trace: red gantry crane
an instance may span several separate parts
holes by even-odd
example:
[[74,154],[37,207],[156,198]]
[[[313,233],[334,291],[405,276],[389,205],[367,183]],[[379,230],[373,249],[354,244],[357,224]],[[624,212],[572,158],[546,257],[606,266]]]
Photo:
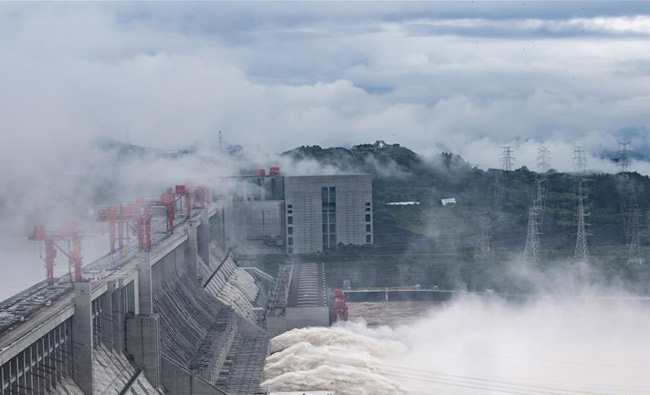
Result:
[[203,186],[196,186],[176,185],[175,189],[167,188],[158,201],[145,201],[141,198],[137,199],[135,203],[126,204],[118,206],[108,206],[97,211],[97,220],[103,222],[109,222],[109,240],[111,253],[116,252],[116,230],[118,247],[121,251],[125,245],[124,241],[125,231],[128,240],[129,231],[138,236],[138,249],[143,250],[151,248],[152,240],[151,234],[152,220],[152,209],[162,208],[165,212],[167,223],[167,233],[173,233],[177,201],[179,206],[179,211],[184,209],[186,218],[190,217],[192,207],[204,208],[212,199],[210,188]]
[[334,289],[333,314],[333,321],[336,322],[340,319],[346,321],[348,320],[348,315],[347,296],[344,294],[343,289]]
[[110,206],[97,211],[97,221],[109,222],[109,240],[111,253],[116,252],[115,241],[115,231],[117,226],[118,247],[121,251],[125,245],[124,241],[125,229],[127,238],[130,230],[137,236],[139,249],[143,250],[151,246],[151,215],[149,207],[142,198],[138,198],[135,203],[124,204],[118,207],[114,206]]
[[[74,276],[71,275],[71,281],[78,282],[82,280],[81,267],[82,258],[81,255],[81,240],[83,236],[79,230],[76,221],[65,221],[58,232],[46,232],[45,226],[34,226],[32,234],[28,236],[28,240],[33,241],[43,242],[45,246],[45,263],[47,275],[47,285],[53,285],[54,281],[54,261],[57,255],[57,249],[69,258],[70,266],[74,268]],[[69,243],[67,251],[61,247],[58,242],[68,241]]]

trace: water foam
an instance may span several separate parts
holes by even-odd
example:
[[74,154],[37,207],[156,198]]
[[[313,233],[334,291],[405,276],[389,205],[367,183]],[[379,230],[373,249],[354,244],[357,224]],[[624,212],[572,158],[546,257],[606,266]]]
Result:
[[340,395],[367,394],[383,394],[390,395],[404,394],[404,390],[395,380],[391,379],[383,367],[381,361],[404,346],[395,341],[383,342],[370,337],[355,333],[348,329],[340,327],[334,328],[313,328],[295,329],[273,338],[270,343],[271,354],[267,359],[264,374],[265,380],[261,387],[279,391],[334,390]]
[[599,296],[586,298],[558,299],[543,298],[529,303],[512,305],[497,299],[484,299],[468,296],[432,310],[422,318],[394,327],[369,328],[362,323],[346,323],[330,328],[309,328],[289,331],[271,340],[262,388],[280,391],[332,390],[340,394],[502,394],[506,393],[603,394],[650,394],[650,363],[647,334],[650,330],[650,302],[642,298],[623,298],[606,300]]

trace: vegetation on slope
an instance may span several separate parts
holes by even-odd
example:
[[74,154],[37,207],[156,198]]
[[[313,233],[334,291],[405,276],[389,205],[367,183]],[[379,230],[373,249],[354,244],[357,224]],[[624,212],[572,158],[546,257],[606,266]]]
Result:
[[[315,160],[325,166],[332,166],[344,172],[365,172],[373,175],[373,187],[375,244],[371,246],[339,246],[338,251],[307,255],[301,259],[331,261],[333,281],[339,282],[346,276],[378,285],[419,282],[454,288],[460,283],[471,288],[492,288],[512,290],[512,282],[503,281],[507,265],[520,259],[526,236],[527,211],[530,204],[534,186],[539,174],[524,167],[508,172],[492,169],[484,170],[473,167],[457,155],[442,153],[431,159],[426,159],[410,150],[397,144],[380,147],[368,143],[350,148],[322,148],[318,146],[304,146],[281,154],[296,161]],[[587,184],[587,207],[593,266],[602,275],[599,281],[606,283],[639,283],[648,276],[648,269],[628,266],[625,231],[620,198],[621,187],[628,186],[625,206],[629,206],[633,194],[642,213],[648,212],[650,178],[634,173],[624,175],[589,174]],[[575,176],[550,170],[548,174],[548,189],[542,226],[542,263],[539,270],[551,270],[555,262],[570,262],[575,244]],[[487,209],[490,213],[491,260],[478,263],[474,257],[474,249],[478,228],[478,216]],[[371,267],[376,276],[360,276],[353,273],[361,267]],[[418,201],[419,205],[389,206],[388,202]],[[495,206],[497,185],[502,185],[503,191],[498,207]],[[443,206],[440,199],[454,197],[458,204]],[[642,244],[647,244],[648,233],[643,226]]]

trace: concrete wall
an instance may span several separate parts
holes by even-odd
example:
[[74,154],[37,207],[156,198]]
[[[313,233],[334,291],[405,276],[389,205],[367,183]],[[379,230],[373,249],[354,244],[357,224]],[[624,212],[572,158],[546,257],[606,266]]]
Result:
[[287,307],[286,312],[286,323],[287,330],[312,326],[322,326],[327,327],[330,325],[329,316],[329,309],[326,305],[322,307]]
[[248,201],[234,202],[232,206],[233,215],[233,221],[231,227],[231,238],[233,245],[237,246],[237,253],[279,253],[284,252],[283,246],[284,242],[283,237],[281,210],[282,201],[276,200],[267,200],[265,201]]
[[198,376],[193,376],[190,372],[180,367],[175,363],[164,356],[161,361],[162,371],[162,382],[165,389],[168,394],[191,395],[221,395],[226,394]]
[[267,331],[270,337],[273,337],[290,330],[298,328],[313,327],[313,326],[330,327],[330,316],[329,307],[325,306],[323,307],[287,307],[284,315],[272,316],[267,317],[266,324]]
[[187,274],[186,255],[188,248],[188,243],[186,240],[178,247],[153,264],[152,269],[152,282],[154,289],[161,286],[162,283],[169,280],[173,280],[179,277],[185,276]]
[[[331,233],[330,225],[334,226],[336,237],[336,243],[353,244],[373,243],[372,216],[372,195],[371,176],[367,174],[355,175],[317,176],[285,176],[285,204],[287,252],[302,253],[321,251],[328,246],[329,240],[324,246],[323,239],[323,224],[327,233]],[[322,190],[324,188],[335,188],[336,204],[329,209],[336,208],[332,212],[334,219],[322,212],[327,208],[323,205]]]

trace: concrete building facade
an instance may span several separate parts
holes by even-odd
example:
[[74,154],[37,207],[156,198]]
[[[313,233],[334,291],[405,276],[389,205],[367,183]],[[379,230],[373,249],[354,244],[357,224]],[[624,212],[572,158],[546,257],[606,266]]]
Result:
[[250,201],[246,201],[232,202],[233,217],[237,219],[232,224],[232,235],[231,240],[240,253],[277,253],[283,251],[284,239],[282,229],[282,206],[283,202],[280,200],[254,200]]
[[354,174],[352,175],[303,176],[284,176],[284,228],[286,253],[308,253],[334,249],[339,243],[348,244],[373,244],[372,203],[372,183],[370,174]]

